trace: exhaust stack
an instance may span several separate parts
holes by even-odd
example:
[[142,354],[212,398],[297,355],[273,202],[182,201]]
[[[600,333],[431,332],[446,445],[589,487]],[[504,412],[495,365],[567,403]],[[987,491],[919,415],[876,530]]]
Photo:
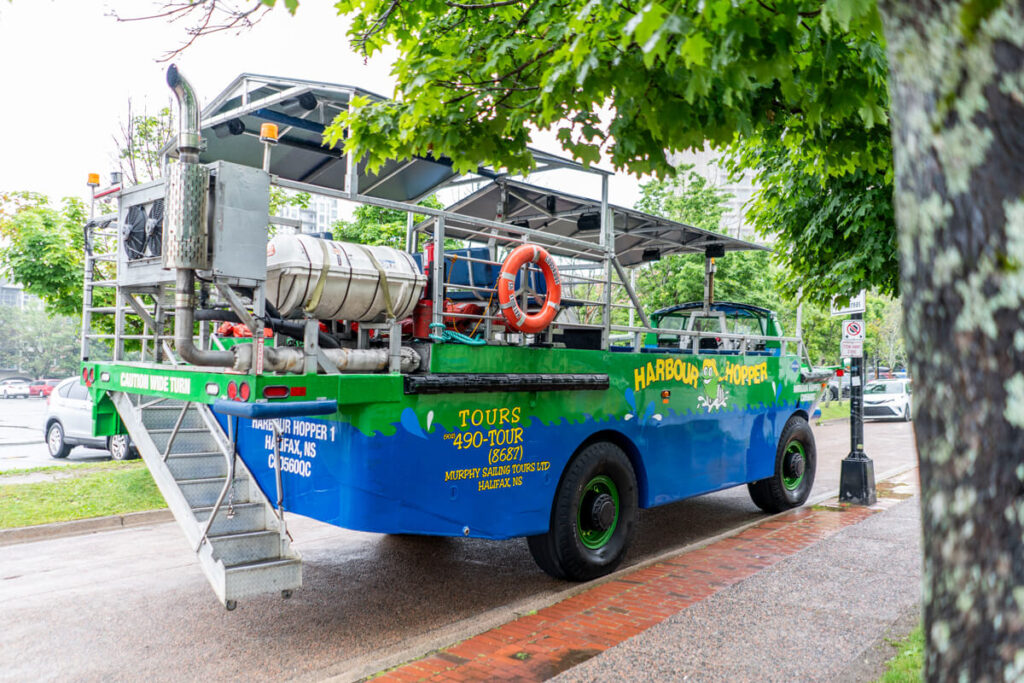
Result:
[[193,341],[195,300],[194,283],[195,270],[209,269],[209,238],[207,230],[207,201],[210,176],[208,168],[198,163],[201,145],[199,105],[193,87],[174,64],[167,71],[167,82],[177,98],[179,108],[178,163],[168,165],[165,186],[165,210],[162,263],[163,267],[176,270],[175,310],[175,347],[182,359],[196,365],[230,367],[234,362],[234,355],[229,351],[209,351],[196,348]]

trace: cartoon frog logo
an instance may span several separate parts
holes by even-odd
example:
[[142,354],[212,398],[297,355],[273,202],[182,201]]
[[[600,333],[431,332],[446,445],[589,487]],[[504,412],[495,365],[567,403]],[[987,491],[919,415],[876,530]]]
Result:
[[715,359],[704,359],[701,374],[701,380],[703,384],[703,395],[698,396],[698,405],[707,409],[708,412],[713,412],[725,406],[729,395],[721,381],[717,371],[717,364]]

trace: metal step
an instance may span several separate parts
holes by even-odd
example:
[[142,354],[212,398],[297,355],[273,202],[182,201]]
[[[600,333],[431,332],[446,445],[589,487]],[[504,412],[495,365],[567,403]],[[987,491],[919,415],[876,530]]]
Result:
[[272,591],[288,591],[301,586],[301,559],[280,559],[249,563],[225,567],[225,600],[231,600]]
[[[264,530],[267,522],[266,518],[267,512],[260,503],[236,503],[230,507],[222,504],[209,531],[211,535],[216,535]],[[198,522],[205,523],[214,508],[208,507],[195,508],[193,511]],[[230,512],[235,514],[229,518]]]
[[172,454],[167,458],[166,463],[170,471],[176,480],[189,480],[221,477],[227,477],[228,467],[225,456],[217,451],[191,454]]
[[[182,493],[192,508],[207,507],[214,505],[225,483],[225,477],[213,477],[182,480],[177,482]],[[249,488],[247,479],[237,478],[233,481],[232,489],[225,498],[224,504],[226,504],[229,496],[234,503],[249,502]]]
[[281,552],[281,535],[274,531],[261,530],[239,533],[232,533],[208,537],[213,547],[214,555],[227,566],[235,566],[269,560],[279,560]]
[[[204,428],[183,428],[178,431],[173,443],[171,452],[175,454],[185,454],[215,451],[219,446],[217,439]],[[172,435],[173,428],[150,430],[151,440],[162,454],[165,449]]]
[[[182,407],[178,406],[155,406],[144,410],[143,422],[151,432],[164,433],[160,430],[171,430],[181,417]],[[204,432],[207,431],[201,415],[198,410],[190,406],[180,424],[179,433],[184,430],[193,430],[198,429]]]

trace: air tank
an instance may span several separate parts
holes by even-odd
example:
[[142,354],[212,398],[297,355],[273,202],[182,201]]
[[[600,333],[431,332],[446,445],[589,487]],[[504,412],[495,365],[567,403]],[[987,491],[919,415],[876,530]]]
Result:
[[317,319],[368,322],[383,322],[388,316],[388,293],[393,316],[399,320],[409,316],[422,295],[426,279],[413,258],[404,251],[382,246],[368,246],[322,239],[309,235],[277,235],[267,245],[266,298],[286,317],[308,312]]

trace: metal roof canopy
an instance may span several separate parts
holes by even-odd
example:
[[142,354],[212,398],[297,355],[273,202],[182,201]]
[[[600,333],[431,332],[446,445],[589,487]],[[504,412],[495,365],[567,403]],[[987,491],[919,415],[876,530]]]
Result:
[[[585,214],[595,214],[594,220],[599,221],[601,202],[552,189],[504,178],[498,179],[446,208],[447,212],[482,219],[494,220],[496,209],[504,194],[505,204],[504,222],[538,231],[551,238],[533,234],[530,241],[545,246],[555,253],[563,253],[558,248],[560,236],[590,242],[594,248],[587,254],[600,261],[604,255],[600,242],[600,229],[580,229],[577,221]],[[672,254],[694,253],[703,255],[709,247],[722,247],[726,251],[771,250],[766,247],[635,210],[608,204],[614,220],[615,255],[622,266],[634,266],[643,262],[644,250],[658,250],[658,257]],[[445,223],[445,237],[478,241],[482,241],[481,228],[449,216]],[[416,226],[416,231],[431,231],[435,220],[432,216]]]
[[[235,78],[227,88],[214,98],[202,113],[202,134],[205,146],[199,160],[204,163],[220,160],[262,168],[264,145],[259,139],[260,125],[266,121],[279,125],[279,141],[272,150],[270,172],[280,178],[338,191],[401,202],[417,202],[447,185],[460,181],[465,176],[453,171],[451,159],[423,157],[399,161],[389,159],[375,175],[368,172],[366,158],[353,169],[343,150],[323,146],[323,130],[342,112],[347,110],[352,97],[361,96],[380,101],[387,99],[377,94],[352,86],[299,79],[283,78],[245,73]],[[533,173],[554,168],[566,168],[599,175],[610,175],[605,170],[584,167],[579,163],[530,148],[538,166]],[[500,177],[501,171],[480,167],[476,175],[486,178]]]

